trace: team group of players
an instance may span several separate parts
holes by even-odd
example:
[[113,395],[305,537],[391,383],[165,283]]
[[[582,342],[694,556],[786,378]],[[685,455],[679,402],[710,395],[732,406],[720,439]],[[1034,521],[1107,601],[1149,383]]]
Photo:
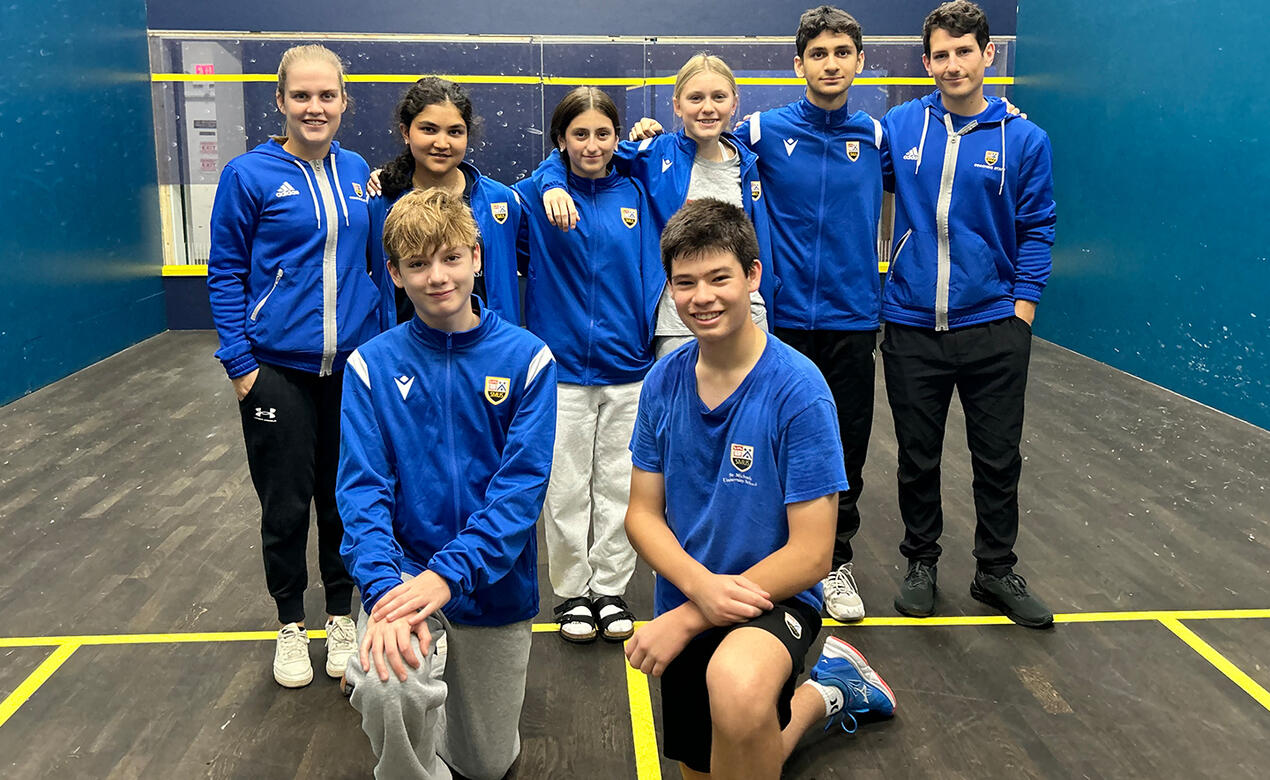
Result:
[[[562,99],[550,119],[551,156],[513,188],[487,178],[463,158],[479,123],[463,88],[433,77],[411,86],[396,110],[404,152],[377,172],[333,139],[347,104],[341,60],[322,46],[295,47],[282,56],[276,100],[287,130],[224,167],[213,212],[209,289],[222,360],[238,396],[251,475],[261,502],[265,575],[281,623],[272,670],[280,685],[302,687],[313,679],[303,605],[310,504],[316,508],[326,612],[326,673],[345,678],[384,777],[502,777],[515,759],[538,590],[536,524],[542,518],[559,635],[568,642],[623,641],[630,665],[661,679],[664,751],[690,777],[775,777],[805,732],[822,720],[853,731],[857,717],[890,717],[896,697],[855,647],[831,635],[805,682],[797,683],[821,627],[821,608],[840,621],[864,617],[851,566],[861,481],[873,413],[874,357],[883,320],[883,366],[899,451],[899,499],[908,569],[893,606],[907,616],[933,615],[942,522],[939,468],[946,417],[954,388],[963,403],[974,474],[977,570],[970,593],[1025,626],[1048,627],[1053,616],[1015,571],[1022,418],[1033,314],[1049,273],[1055,218],[1048,137],[982,88],[995,52],[982,10],[962,0],[937,7],[923,25],[923,60],[938,89],[877,119],[846,109],[848,88],[865,63],[861,29],[848,13],[823,5],[800,17],[794,69],[808,83],[804,98],[731,127],[739,93],[730,69],[717,57],[697,54],[681,68],[673,92],[678,131],[641,119],[620,142],[617,106],[601,90],[581,86]],[[657,574],[654,617],[639,627],[623,597],[639,554]],[[884,190],[895,194],[893,249],[885,288],[878,282],[876,240]],[[354,583],[363,603],[356,623],[351,610]]]

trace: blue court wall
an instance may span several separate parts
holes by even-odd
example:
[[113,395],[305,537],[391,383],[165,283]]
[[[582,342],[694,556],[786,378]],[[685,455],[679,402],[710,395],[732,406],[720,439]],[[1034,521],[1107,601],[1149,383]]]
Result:
[[157,188],[143,0],[48,0],[8,6],[0,33],[0,72],[6,74],[0,96],[0,167],[6,178],[0,193],[0,405],[164,330]]
[[1015,99],[1052,137],[1059,222],[1053,274],[1037,316],[1037,335],[1262,427],[1270,429],[1270,229],[1265,211],[1270,195],[1270,103],[1263,77],[1265,57],[1264,0],[1123,0],[1093,4],[1082,0],[1023,0],[1018,14]]
[[[149,28],[172,30],[205,30],[514,35],[757,36],[793,35],[800,13],[820,3],[809,0],[735,0],[725,3],[714,0],[551,0],[547,2],[516,2],[512,0],[468,0],[454,3],[424,2],[420,0],[380,0],[357,9],[343,0],[222,0],[206,3],[192,3],[187,0],[148,0]],[[856,16],[866,35],[917,35],[926,13],[939,3],[935,0],[858,0],[836,3]],[[1016,0],[979,0],[992,22],[993,35],[1014,35]]]

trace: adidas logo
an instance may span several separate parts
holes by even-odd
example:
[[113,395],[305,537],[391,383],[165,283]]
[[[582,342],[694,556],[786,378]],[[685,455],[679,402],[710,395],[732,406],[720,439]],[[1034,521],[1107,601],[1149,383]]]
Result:
[[274,196],[279,198],[298,195],[299,191],[292,186],[288,181],[284,181],[280,187],[276,191]]
[[917,147],[912,147],[909,151],[904,154],[903,159],[907,161],[915,161],[919,160]]
[[783,141],[787,156],[792,156],[792,153],[794,150],[798,141],[795,139],[786,139]]

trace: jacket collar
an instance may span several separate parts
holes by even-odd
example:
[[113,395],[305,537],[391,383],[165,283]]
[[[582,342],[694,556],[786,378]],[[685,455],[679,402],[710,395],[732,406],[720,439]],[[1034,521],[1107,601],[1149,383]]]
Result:
[[409,327],[412,334],[426,346],[435,350],[456,349],[465,349],[483,340],[496,326],[497,317],[492,311],[488,310],[479,297],[473,295],[471,299],[473,303],[473,309],[481,319],[477,326],[469,330],[452,333],[435,329],[429,326],[416,314],[409,322]]

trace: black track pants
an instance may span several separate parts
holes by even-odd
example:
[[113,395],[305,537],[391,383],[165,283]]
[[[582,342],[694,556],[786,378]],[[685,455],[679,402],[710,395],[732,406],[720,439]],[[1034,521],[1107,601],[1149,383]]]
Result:
[[259,375],[245,398],[239,403],[250,471],[262,508],[262,549],[268,590],[277,603],[278,617],[283,624],[305,620],[303,598],[307,583],[306,552],[311,502],[316,508],[320,568],[329,615],[349,615],[353,585],[339,554],[343,528],[334,497],[339,450],[342,374],[323,376],[261,363]]
[[1017,561],[1013,551],[1018,531],[1018,484],[1022,462],[1019,449],[1024,415],[1024,400],[1031,344],[1031,327],[1017,316],[945,332],[887,324],[882,349],[887,393],[894,420],[898,450],[898,487],[900,512],[906,529],[900,549],[905,558],[932,563],[939,558],[943,519],[940,495],[940,466],[948,408],[955,387],[964,411],[973,475],[973,489],[976,512],[975,553],[979,570],[999,574],[1009,571]]

